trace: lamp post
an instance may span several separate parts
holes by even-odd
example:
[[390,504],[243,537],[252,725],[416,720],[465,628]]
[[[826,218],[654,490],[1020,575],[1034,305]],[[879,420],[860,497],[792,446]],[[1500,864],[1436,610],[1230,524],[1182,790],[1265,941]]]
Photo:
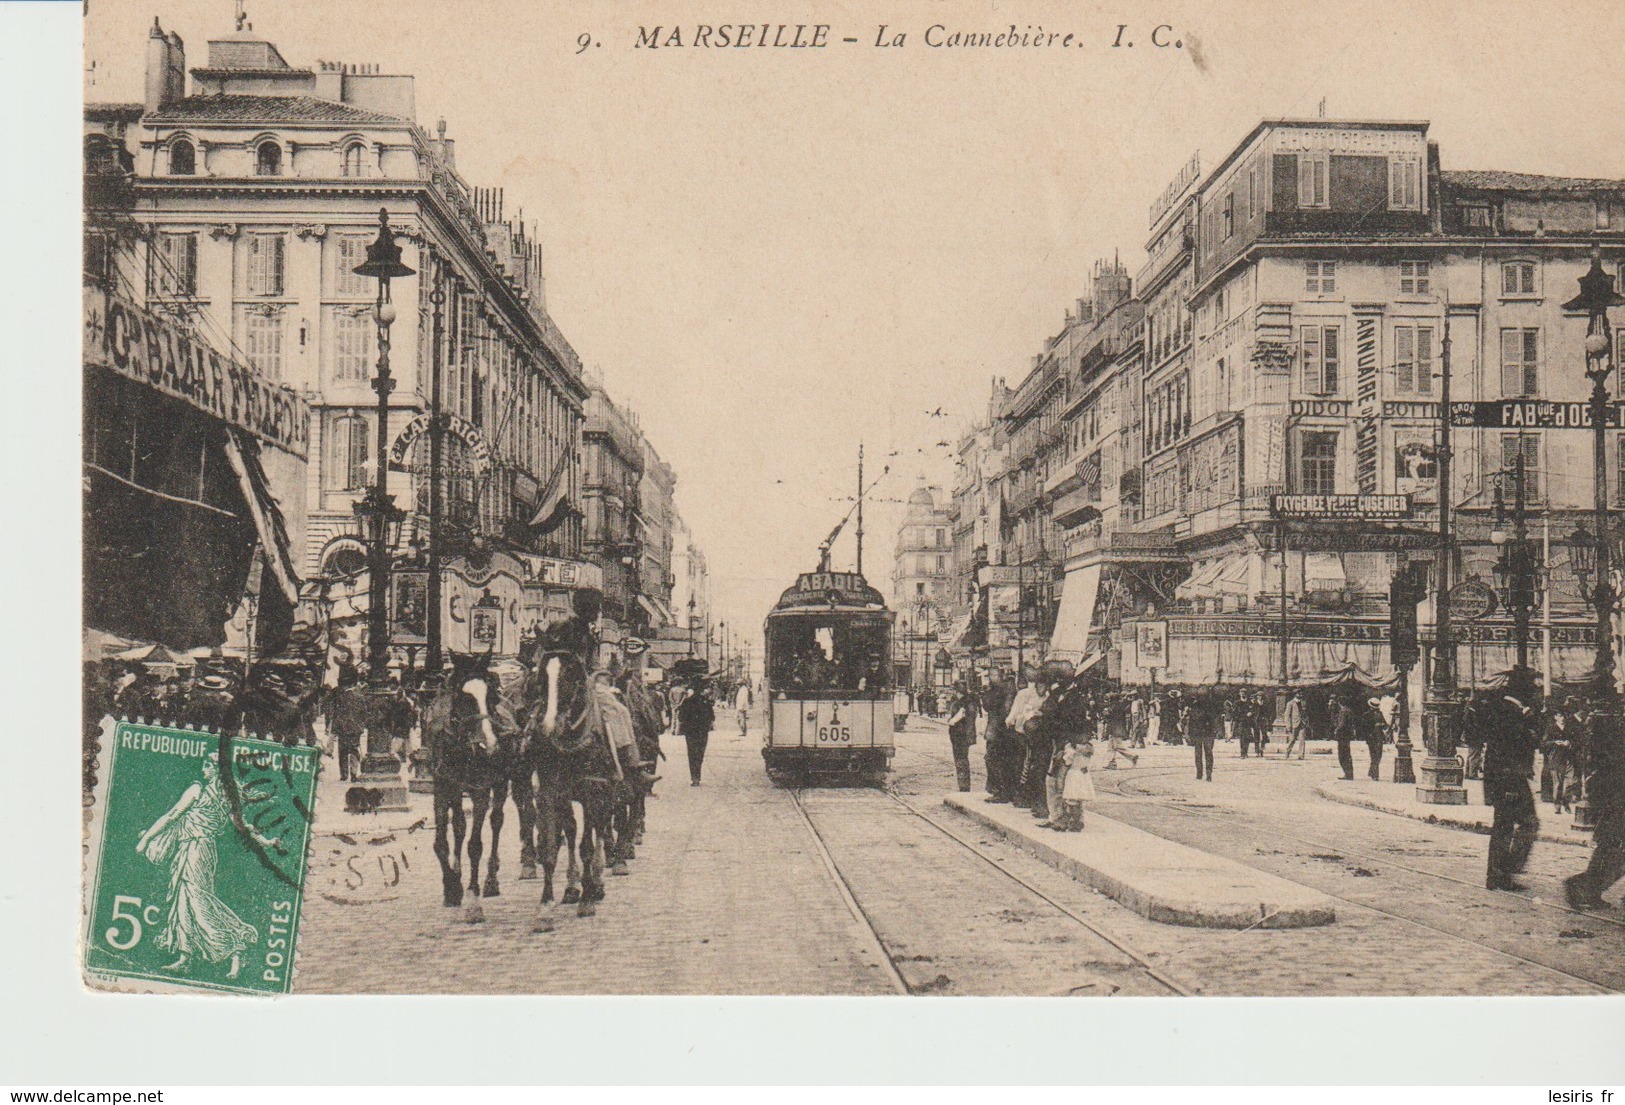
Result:
[[432,308],[432,371],[429,426],[430,450],[429,540],[427,554],[429,574],[426,589],[426,645],[425,667],[431,677],[438,676],[443,666],[443,650],[441,552],[443,443],[445,420],[442,411],[442,345],[444,338],[444,305],[447,297],[437,281],[429,297]]
[[389,653],[388,580],[390,565],[390,530],[404,515],[396,508],[388,491],[388,431],[389,397],[395,386],[390,367],[390,328],[398,315],[390,297],[390,282],[394,278],[414,275],[414,270],[401,263],[401,250],[389,225],[387,209],[380,209],[378,237],[367,248],[366,260],[353,270],[357,275],[375,278],[379,284],[373,314],[377,329],[378,350],[377,371],[371,385],[377,395],[377,432],[375,481],[361,501],[355,503],[355,512],[368,526],[370,535],[369,554],[369,684],[377,689],[388,683]]
[[687,627],[688,647],[688,656],[692,659],[695,655],[695,648],[694,635],[697,621],[696,608],[696,598],[692,593],[687,603],[688,619]]
[[1454,546],[1451,530],[1452,510],[1450,399],[1451,385],[1451,338],[1449,304],[1445,304],[1442,330],[1439,441],[1437,453],[1438,507],[1437,544],[1434,576],[1435,590],[1435,625],[1430,676],[1423,700],[1423,734],[1426,753],[1418,770],[1417,799],[1426,804],[1465,805],[1467,798],[1461,761],[1455,754],[1461,707],[1456,684],[1457,648],[1453,632],[1451,604]]
[[1611,404],[1606,382],[1614,367],[1611,360],[1612,335],[1607,316],[1608,308],[1625,304],[1616,290],[1613,277],[1602,269],[1600,248],[1593,247],[1590,270],[1579,279],[1580,293],[1562,306],[1565,311],[1585,311],[1589,317],[1584,347],[1587,364],[1585,374],[1592,382],[1590,416],[1594,433],[1593,461],[1595,530],[1592,598],[1596,617],[1595,657],[1590,690],[1590,725],[1581,771],[1582,792],[1574,806],[1574,826],[1581,830],[1595,827],[1586,775],[1598,759],[1597,751],[1607,747],[1612,755],[1620,735],[1620,702],[1615,683],[1612,617],[1615,598],[1611,576],[1607,483],[1608,424]]
[[1535,567],[1526,528],[1524,459],[1520,449],[1515,461],[1512,531],[1510,538],[1503,527],[1505,514],[1502,491],[1499,485],[1495,488],[1495,525],[1491,532],[1491,542],[1501,548],[1501,554],[1493,570],[1504,602],[1512,613],[1516,663],[1519,668],[1528,668],[1530,623],[1535,600]]

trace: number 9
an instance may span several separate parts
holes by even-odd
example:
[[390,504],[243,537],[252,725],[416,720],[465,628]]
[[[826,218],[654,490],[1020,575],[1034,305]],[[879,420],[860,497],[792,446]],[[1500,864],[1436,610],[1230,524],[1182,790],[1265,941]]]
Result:
[[592,38],[590,33],[583,33],[577,37],[576,43],[577,47],[576,53],[579,55],[584,52],[591,44]]

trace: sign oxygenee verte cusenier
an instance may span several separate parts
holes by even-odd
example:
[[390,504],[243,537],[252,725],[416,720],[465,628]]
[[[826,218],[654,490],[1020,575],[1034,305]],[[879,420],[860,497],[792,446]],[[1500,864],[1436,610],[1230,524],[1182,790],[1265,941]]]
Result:
[[1279,494],[1271,497],[1271,514],[1277,519],[1339,519],[1373,521],[1406,519],[1412,514],[1409,494]]

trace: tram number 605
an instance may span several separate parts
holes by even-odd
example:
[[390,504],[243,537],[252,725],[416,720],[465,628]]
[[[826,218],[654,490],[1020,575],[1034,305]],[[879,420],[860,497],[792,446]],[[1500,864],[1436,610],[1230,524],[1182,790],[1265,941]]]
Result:
[[850,727],[845,725],[835,726],[821,726],[818,731],[818,742],[822,744],[845,743],[849,744],[851,740]]

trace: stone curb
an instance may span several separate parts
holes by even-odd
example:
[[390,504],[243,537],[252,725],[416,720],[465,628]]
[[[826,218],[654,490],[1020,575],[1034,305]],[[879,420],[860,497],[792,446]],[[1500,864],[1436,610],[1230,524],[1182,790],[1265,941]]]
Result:
[[[1337,919],[1333,900],[1304,886],[1156,836],[1088,810],[1085,817],[1089,828],[1082,836],[1042,840],[1024,824],[1010,823],[995,814],[1012,806],[984,807],[983,796],[948,794],[943,803],[997,833],[1036,858],[1153,921],[1193,927],[1238,929],[1310,927],[1331,924]],[[1161,856],[1160,866],[1144,862],[1150,856]],[[1179,884],[1207,881],[1210,887]]]
[[[1314,787],[1318,796],[1331,801],[1407,819],[1487,836],[1490,832],[1489,807],[1459,806],[1446,806],[1434,807],[1425,813],[1397,802],[1385,802],[1362,793],[1338,789],[1335,785],[1321,784]],[[1535,835],[1538,841],[1588,848],[1591,844],[1590,834],[1573,831],[1548,829],[1544,827]],[[1440,811],[1478,809],[1486,811],[1484,820],[1466,813],[1454,815],[1447,812],[1433,812],[1434,808]]]

